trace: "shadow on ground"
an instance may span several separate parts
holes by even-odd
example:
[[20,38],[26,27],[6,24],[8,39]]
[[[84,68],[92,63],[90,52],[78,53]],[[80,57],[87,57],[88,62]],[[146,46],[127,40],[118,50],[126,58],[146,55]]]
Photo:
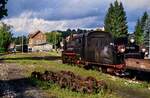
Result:
[[30,79],[31,78],[21,78],[21,79],[7,80],[0,80],[0,97],[2,97],[6,95],[7,92],[7,94],[10,93],[10,95],[13,91],[14,94],[20,93],[18,94],[22,94],[26,91],[33,88],[34,86],[31,84]]
[[[5,98],[7,95],[10,98],[57,98],[57,97],[53,95],[54,96],[49,96],[41,90],[36,87],[31,81],[31,78],[20,78],[22,79],[7,80],[0,80],[0,98]],[[12,97],[10,97],[10,96],[14,96]]]
[[23,57],[9,58],[1,58],[1,60],[61,60],[61,57],[59,56],[47,56],[39,57],[35,56],[37,57]]

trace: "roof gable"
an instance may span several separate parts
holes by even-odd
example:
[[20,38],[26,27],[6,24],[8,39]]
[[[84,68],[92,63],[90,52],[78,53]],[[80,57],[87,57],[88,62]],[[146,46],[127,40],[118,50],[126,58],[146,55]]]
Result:
[[37,31],[37,32],[30,34],[29,33],[29,38],[34,38],[37,34],[42,33],[41,31]]

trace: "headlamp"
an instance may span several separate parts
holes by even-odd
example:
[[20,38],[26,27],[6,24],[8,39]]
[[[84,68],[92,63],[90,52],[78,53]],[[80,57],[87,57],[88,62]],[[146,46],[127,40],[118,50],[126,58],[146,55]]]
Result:
[[145,52],[145,55],[148,55],[148,52]]
[[146,52],[146,49],[144,48],[141,49],[142,52]]
[[118,50],[120,53],[124,53],[125,51],[125,46],[123,45],[119,46],[118,45]]
[[120,51],[122,53],[126,52],[125,51],[125,48],[121,48]]
[[131,43],[134,43],[135,41],[134,37],[133,39],[132,37],[130,40]]

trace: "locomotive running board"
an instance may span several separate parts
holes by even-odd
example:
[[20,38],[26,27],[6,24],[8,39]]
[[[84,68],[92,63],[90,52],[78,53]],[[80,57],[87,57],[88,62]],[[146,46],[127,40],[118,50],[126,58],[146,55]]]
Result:
[[121,70],[125,68],[125,64],[113,64],[115,65],[111,64],[110,65],[108,64],[104,64],[92,62],[84,62],[84,66],[85,64],[87,66],[91,64],[92,65],[96,65],[97,66],[98,65],[102,67],[114,68],[117,69]]
[[150,59],[137,59],[129,58],[125,60],[126,64],[126,69],[137,70],[139,71],[150,72]]

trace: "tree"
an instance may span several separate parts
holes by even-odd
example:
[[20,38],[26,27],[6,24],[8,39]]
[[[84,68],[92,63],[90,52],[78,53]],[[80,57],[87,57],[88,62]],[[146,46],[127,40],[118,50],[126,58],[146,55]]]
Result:
[[147,12],[144,12],[144,13],[141,19],[141,26],[144,33],[144,29],[146,22],[147,18],[148,20],[148,16]]
[[128,30],[128,28],[126,20],[126,14],[124,10],[123,6],[121,2],[120,3],[117,1],[115,1],[114,4],[111,3],[107,13],[105,17],[104,25],[105,31],[110,32],[111,32],[114,38],[122,37],[127,36]]
[[0,21],[3,17],[7,16],[7,12],[6,5],[8,0],[0,0]]
[[50,32],[46,33],[47,41],[55,46],[55,50],[56,49],[56,45],[57,45],[61,42],[62,38],[62,34],[58,32],[52,31],[54,32]]
[[11,27],[3,23],[1,23],[0,30],[0,52],[8,51],[7,50],[9,45],[10,45],[12,38],[12,32],[11,34],[10,29]]
[[141,19],[138,19],[136,24],[134,33],[135,35],[136,44],[140,45],[143,44],[144,44],[144,29],[146,21],[148,17],[148,16],[147,12],[144,12],[143,17],[142,15]]
[[[13,37],[12,39],[14,43],[19,45],[20,44],[21,46],[22,42],[22,36],[17,36],[19,37]],[[28,38],[25,36],[23,36],[23,44],[27,44],[28,42]]]
[[140,45],[141,44],[143,43],[144,39],[144,37],[142,33],[142,26],[139,18],[138,20],[135,27],[135,34],[134,32],[136,44]]
[[150,17],[146,20],[144,28],[144,42],[147,47],[149,45],[150,35],[149,37],[150,33]]
[[[12,35],[10,31],[11,26],[9,26],[3,23],[0,23],[0,52],[2,52],[6,51],[11,42],[12,38]],[[0,21],[3,17],[7,16],[7,12],[6,5],[8,0],[0,0]]]
[[150,57],[150,16],[149,16],[145,23],[144,30],[144,43],[147,48],[149,48],[149,59]]

